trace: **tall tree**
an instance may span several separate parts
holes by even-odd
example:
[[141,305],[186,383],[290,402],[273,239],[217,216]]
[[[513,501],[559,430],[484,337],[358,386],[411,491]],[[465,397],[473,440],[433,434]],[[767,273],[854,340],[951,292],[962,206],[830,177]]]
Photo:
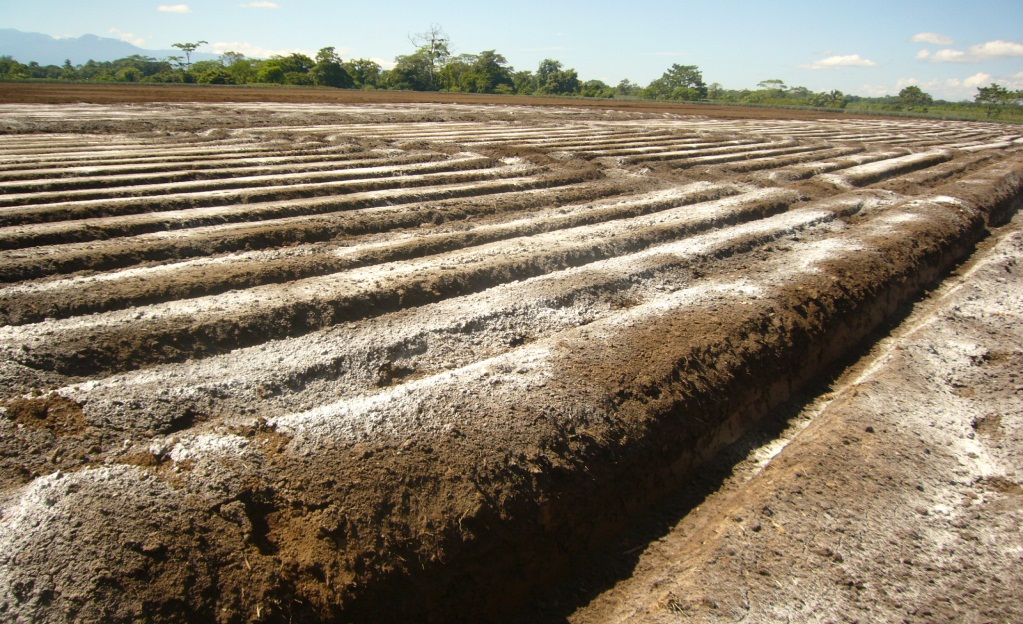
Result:
[[287,56],[276,55],[264,61],[260,65],[256,75],[256,82],[297,85],[314,85],[314,79],[310,73],[317,63],[312,58],[300,53],[294,53]]
[[381,66],[374,61],[368,59],[361,58],[349,60],[343,63],[344,68],[353,79],[355,88],[375,88],[381,79]]
[[847,96],[839,90],[833,90],[830,92],[823,92],[815,94],[811,97],[809,102],[811,106],[826,108],[844,108],[848,102]]
[[513,88],[512,70],[507,64],[507,60],[494,50],[482,51],[479,55],[465,55],[468,67],[466,71],[461,75],[459,90],[475,93],[494,93],[502,84],[509,89]]
[[537,82],[536,78],[532,72],[528,70],[517,71],[512,74],[513,88],[515,93],[520,95],[531,94],[535,92],[537,87]]
[[229,51],[222,54],[219,60],[227,73],[232,79],[235,84],[246,84],[256,81],[260,62],[254,59],[247,59],[243,54],[235,52]]
[[1013,105],[1018,105],[1023,99],[1023,91],[1011,91],[1004,87],[996,83],[992,83],[989,87],[978,87],[978,92],[974,98],[976,103],[986,107],[988,116],[1001,112],[1003,108]]
[[580,89],[580,96],[590,98],[613,98],[615,94],[615,90],[601,80],[589,80],[581,84]]
[[185,65],[184,69],[187,71],[191,67],[191,62],[190,58],[192,53],[200,46],[209,43],[203,40],[204,41],[181,43],[175,43],[171,46],[180,49],[185,53]]
[[651,99],[672,100],[685,100],[689,101],[705,99],[707,94],[707,88],[703,80],[702,73],[697,66],[673,64],[661,77],[653,81],[645,90],[646,96]]
[[225,67],[229,67],[244,60],[245,56],[243,54],[231,51],[228,51],[221,54],[219,58],[220,63]]
[[[439,24],[431,24],[430,28],[424,32],[409,35],[408,39],[418,49],[415,54],[419,57],[414,64],[418,64],[427,72],[426,88],[414,90],[435,90],[439,88],[438,73],[450,56],[450,39]],[[420,79],[415,82],[422,82]]]
[[562,62],[551,59],[546,59],[541,62],[535,75],[537,87],[535,93],[543,95],[568,95],[578,93],[582,87],[575,69],[563,69]]
[[933,97],[923,91],[917,86],[911,85],[902,89],[898,95],[899,100],[904,104],[911,107],[927,106],[933,103]]
[[437,76],[437,86],[441,91],[458,92],[468,92],[473,90],[471,75],[472,71],[472,65],[475,61],[475,55],[463,54],[455,57],[449,57]]
[[784,92],[787,88],[783,80],[777,79],[767,79],[759,82],[757,86],[764,90]]
[[428,48],[421,48],[412,54],[395,57],[395,67],[388,72],[387,86],[397,89],[421,91],[437,90],[439,83],[435,70],[433,57]]
[[313,80],[316,85],[340,88],[352,88],[355,84],[353,79],[343,67],[341,59],[336,53],[334,47],[324,47],[317,53],[316,63],[310,71]]
[[631,96],[638,95],[642,89],[639,85],[632,82],[628,79],[622,79],[615,88],[615,94],[618,96]]

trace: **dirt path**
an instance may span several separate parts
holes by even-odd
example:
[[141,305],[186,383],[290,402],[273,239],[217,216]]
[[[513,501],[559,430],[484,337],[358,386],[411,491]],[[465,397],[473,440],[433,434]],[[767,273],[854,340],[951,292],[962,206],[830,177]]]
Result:
[[567,618],[573,623],[616,622],[881,622],[1011,622],[1023,620],[1023,490],[1021,486],[1023,427],[1023,219],[1017,218],[988,241],[972,260],[922,302],[900,326],[794,418],[789,429],[778,438],[751,450],[721,487],[638,556],[632,577],[619,583]]

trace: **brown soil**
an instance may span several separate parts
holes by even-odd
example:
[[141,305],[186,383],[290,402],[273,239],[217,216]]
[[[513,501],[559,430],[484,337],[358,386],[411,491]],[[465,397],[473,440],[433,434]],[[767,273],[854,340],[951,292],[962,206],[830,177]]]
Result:
[[591,571],[534,606],[528,621],[614,622],[855,621],[945,622],[1013,622],[1022,620],[1020,534],[1023,523],[1023,490],[1020,486],[1023,403],[1023,331],[1018,304],[1023,284],[1018,260],[1023,252],[1023,219],[1018,218],[985,243],[969,262],[929,297],[917,303],[902,324],[846,370],[820,388],[820,394],[793,405],[786,418],[769,421],[712,462],[691,490],[671,499],[588,566]]
[[87,103],[92,104],[182,102],[271,102],[294,103],[355,104],[414,103],[516,106],[569,107],[602,111],[610,110],[630,112],[696,115],[721,118],[762,119],[790,119],[851,118],[858,117],[840,112],[802,111],[798,110],[663,102],[585,99],[579,98],[516,96],[504,96],[480,94],[432,93],[407,91],[347,90],[333,89],[242,87],[207,85],[169,85],[22,83],[0,82],[0,103],[51,104]]
[[30,398],[17,398],[9,401],[5,407],[7,417],[27,427],[47,429],[57,435],[80,432],[84,425],[84,421],[81,406],[71,400],[51,392],[46,397]]
[[[596,621],[650,617],[812,619],[814,604],[847,606],[814,574],[828,548],[841,596],[862,595],[884,619],[911,606],[935,613],[921,576],[906,577],[916,593],[896,604],[873,589],[890,568],[866,563],[884,554],[885,527],[924,522],[953,500],[939,475],[961,468],[953,487],[1014,501],[1020,480],[1012,470],[952,466],[969,451],[918,453],[912,445],[932,428],[962,431],[957,401],[989,401],[990,409],[970,412],[968,434],[1016,449],[1015,394],[995,391],[1019,366],[1014,310],[997,286],[971,293],[985,275],[1014,281],[1019,238],[1008,222],[1023,197],[1023,137],[999,125],[809,116],[729,118],[682,107],[620,110],[577,101],[451,100],[436,94],[109,86],[1,85],[5,97],[28,103],[66,96],[94,104],[0,104],[0,401],[0,614],[9,621],[502,621],[539,599],[538,616]],[[970,256],[985,269],[962,274],[964,287],[932,306],[934,318],[965,317],[940,337],[898,329],[891,340],[917,340],[922,363],[949,345],[948,367],[929,371],[894,369],[882,404],[859,405],[840,381],[810,426],[769,439],[795,440],[743,482],[718,480],[706,505],[677,519],[682,533],[635,561],[646,538],[630,537],[628,563],[605,558],[582,594],[551,589],[574,578],[663,498],[701,492],[700,474],[737,465],[733,442],[792,403],[890,328],[909,304]],[[943,492],[924,515],[902,485]],[[752,608],[794,601],[796,583],[816,589],[809,607]],[[985,515],[993,535],[1019,543],[1011,522]],[[971,595],[981,576],[971,573],[941,591]],[[991,590],[995,616],[1016,614],[1007,593]],[[740,529],[766,540],[737,547],[718,541]],[[855,554],[840,534],[853,519],[863,527]],[[314,100],[320,97],[443,98],[436,101]],[[982,620],[983,600],[963,598],[961,613]],[[963,370],[999,374],[987,387]],[[942,548],[959,533],[927,534]],[[948,420],[933,427],[920,410]],[[679,569],[655,558],[693,561]],[[947,553],[926,565],[961,561]]]

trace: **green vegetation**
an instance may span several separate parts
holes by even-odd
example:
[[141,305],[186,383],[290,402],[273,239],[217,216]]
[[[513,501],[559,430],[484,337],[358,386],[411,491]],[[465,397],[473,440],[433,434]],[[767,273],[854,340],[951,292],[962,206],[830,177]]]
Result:
[[803,87],[787,87],[782,80],[771,79],[760,82],[757,90],[726,90],[719,84],[713,83],[707,87],[707,97],[712,101],[731,104],[776,107],[834,109],[863,114],[905,115],[955,119],[976,119],[1023,122],[1023,91],[1010,91],[997,84],[979,88],[973,102],[953,102],[935,99],[917,86],[907,86],[896,96],[869,98],[845,94],[837,90],[815,93]]
[[703,81],[702,74],[696,66],[690,65],[685,66],[674,64],[659,78],[653,81],[643,92],[644,97],[648,99],[682,101],[693,101],[707,99],[708,89]]
[[218,60],[192,62],[192,54],[207,41],[173,43],[185,56],[171,56],[163,60],[137,55],[112,61],[42,66],[34,62],[23,64],[7,56],[0,57],[0,80],[33,80],[141,83],[184,83],[238,85],[287,85],[355,89],[381,89],[678,101],[702,101],[751,106],[838,109],[856,113],[998,120],[1023,122],[1023,91],[1012,91],[998,84],[979,88],[973,102],[953,102],[936,100],[917,86],[907,86],[896,96],[866,98],[835,91],[815,93],[801,86],[789,87],[780,79],[764,79],[755,90],[728,90],[718,83],[706,84],[698,66],[674,64],[645,88],[626,79],[612,87],[599,80],[581,80],[577,72],[554,59],[544,59],[535,71],[514,69],[497,50],[486,50],[476,54],[451,54],[449,37],[435,24],[426,32],[409,36],[414,52],[396,57],[394,68],[386,70],[370,59],[341,59],[333,46],[321,49],[314,59],[300,53],[255,60],[235,52],[225,52]]

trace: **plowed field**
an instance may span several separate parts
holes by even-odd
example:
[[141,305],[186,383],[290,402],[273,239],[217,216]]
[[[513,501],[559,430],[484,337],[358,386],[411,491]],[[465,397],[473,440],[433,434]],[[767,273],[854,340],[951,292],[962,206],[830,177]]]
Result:
[[503,619],[666,494],[688,482],[696,467],[856,346],[955,265],[1018,208],[1023,187],[1023,132],[995,124],[876,119],[728,119],[672,113],[470,104],[165,103],[161,104],[0,105],[0,487],[0,614],[9,621],[366,621]]

